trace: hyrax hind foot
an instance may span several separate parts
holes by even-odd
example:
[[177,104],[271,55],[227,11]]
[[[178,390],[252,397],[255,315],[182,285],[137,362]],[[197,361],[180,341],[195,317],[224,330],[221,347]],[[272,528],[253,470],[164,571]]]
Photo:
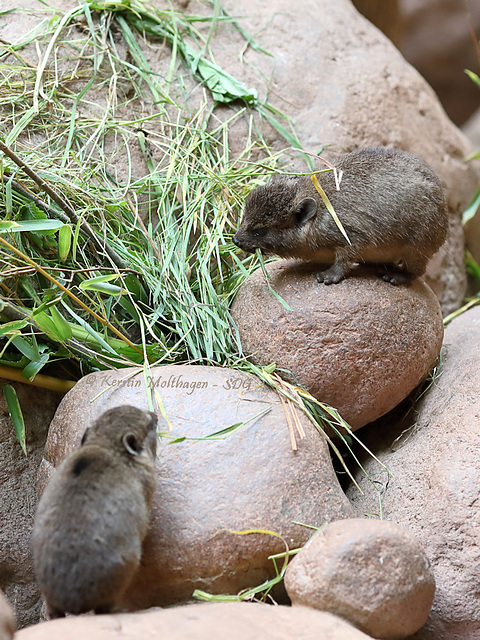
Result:
[[382,279],[387,282],[391,284],[396,286],[409,283],[413,280],[415,276],[407,272],[387,272],[382,275]]

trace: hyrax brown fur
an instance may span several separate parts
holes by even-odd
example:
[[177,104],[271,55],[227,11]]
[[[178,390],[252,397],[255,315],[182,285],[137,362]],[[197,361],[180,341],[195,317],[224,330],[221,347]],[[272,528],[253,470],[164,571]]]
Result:
[[284,257],[293,257],[324,264],[333,264],[330,268],[317,274],[317,280],[326,284],[339,283],[349,272],[354,262],[382,264],[382,277],[393,284],[408,282],[424,273],[429,259],[445,243],[448,227],[447,205],[442,183],[426,163],[412,154],[400,150],[380,147],[372,147],[355,151],[341,157],[335,164],[338,175],[342,172],[338,191],[333,170],[317,174],[318,181],[325,192],[344,228],[351,244],[347,241],[327,209],[310,176],[279,176],[267,184],[254,189],[246,200],[241,225],[233,239],[236,245],[249,253],[258,249]]
[[111,409],[102,414],[92,426],[86,430],[80,447],[63,461],[45,489],[38,505],[32,538],[36,578],[47,604],[47,612],[50,618],[62,617],[67,613],[77,614],[92,610],[98,613],[111,611],[118,603],[140,563],[142,544],[149,523],[151,502],[155,485],[156,431],[157,418],[155,414],[127,405]]

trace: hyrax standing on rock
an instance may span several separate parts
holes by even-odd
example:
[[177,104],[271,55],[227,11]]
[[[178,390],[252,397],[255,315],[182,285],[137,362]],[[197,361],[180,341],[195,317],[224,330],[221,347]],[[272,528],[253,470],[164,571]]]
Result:
[[405,151],[379,147],[358,150],[340,157],[336,164],[338,187],[333,170],[316,175],[346,232],[347,240],[328,211],[310,176],[277,176],[269,183],[253,190],[246,200],[241,225],[233,239],[236,245],[247,252],[258,249],[284,257],[294,257],[325,264],[333,264],[330,268],[317,274],[317,280],[326,284],[339,283],[349,272],[354,262],[363,262],[381,265],[383,278],[393,284],[401,284],[420,276],[425,272],[428,261],[445,241],[448,227],[447,206],[443,186],[439,179],[426,163]]
[[155,485],[156,429],[157,419],[155,414],[127,405],[111,409],[102,414],[92,426],[85,431],[80,447],[65,459],[53,476],[42,496],[37,509],[32,539],[36,577],[47,604],[49,618],[63,617],[67,613],[77,614],[91,610],[99,613],[111,611],[118,603],[140,563],[142,542],[146,534],[150,516],[150,507]]

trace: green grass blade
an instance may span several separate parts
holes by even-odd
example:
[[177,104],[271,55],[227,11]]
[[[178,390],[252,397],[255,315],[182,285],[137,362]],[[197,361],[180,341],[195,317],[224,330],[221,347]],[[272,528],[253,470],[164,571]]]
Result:
[[4,395],[10,416],[13,422],[16,435],[24,454],[27,455],[26,444],[26,430],[23,416],[15,389],[10,385],[6,385],[3,390]]

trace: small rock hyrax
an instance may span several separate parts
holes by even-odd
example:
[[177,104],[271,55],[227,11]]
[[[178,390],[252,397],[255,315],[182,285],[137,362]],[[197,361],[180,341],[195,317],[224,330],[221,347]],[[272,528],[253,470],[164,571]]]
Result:
[[445,241],[448,227],[447,205],[443,185],[431,168],[422,160],[407,152],[390,148],[372,147],[358,150],[340,157],[335,166],[340,179],[338,191],[333,171],[318,173],[317,178],[342,223],[351,244],[347,241],[327,209],[310,176],[278,176],[267,184],[254,189],[246,200],[241,225],[233,239],[234,243],[245,251],[252,252],[258,248],[268,253],[325,264],[333,264],[330,268],[317,274],[317,280],[326,284],[339,283],[348,273],[355,262],[380,264],[383,278],[393,284],[401,284],[420,276],[425,272],[428,261]]
[[149,523],[151,502],[155,486],[156,430],[157,415],[126,404],[106,411],[85,431],[79,448],[65,459],[54,474],[41,497],[35,518],[32,540],[36,578],[47,605],[47,612],[50,618],[62,617],[67,613],[77,614],[92,610],[98,613],[107,613],[115,608],[138,567],[141,559],[142,545]]

